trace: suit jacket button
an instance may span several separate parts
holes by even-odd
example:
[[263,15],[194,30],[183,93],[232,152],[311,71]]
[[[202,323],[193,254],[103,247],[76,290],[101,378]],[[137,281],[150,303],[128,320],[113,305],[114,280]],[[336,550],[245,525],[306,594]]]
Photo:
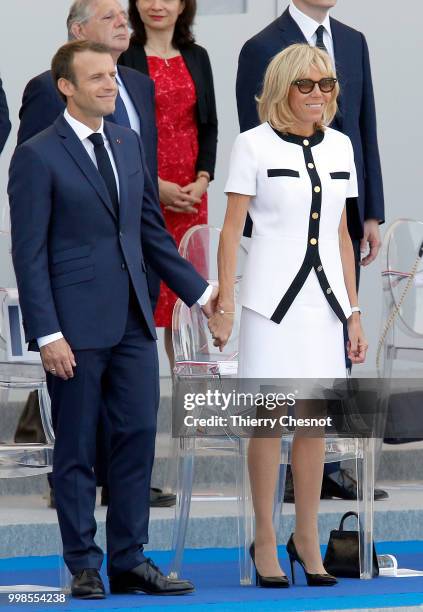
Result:
[[309,140],[308,139],[304,139],[303,141],[303,145],[306,146],[310,145],[309,144]]
[[323,268],[322,265],[319,265],[317,269],[318,272],[321,272]]
[[329,287],[326,291],[326,292],[328,295],[332,293],[331,287],[330,289]]
[[119,237],[122,238],[123,237],[123,233],[121,230],[119,233]]
[[315,212],[312,213],[312,217],[315,221],[316,220],[319,218],[319,213]]
[[122,270],[126,270],[126,265],[127,264],[123,263],[122,262],[121,267]]
[[317,244],[317,239],[315,238],[311,238],[310,240],[310,244],[314,246],[315,245]]

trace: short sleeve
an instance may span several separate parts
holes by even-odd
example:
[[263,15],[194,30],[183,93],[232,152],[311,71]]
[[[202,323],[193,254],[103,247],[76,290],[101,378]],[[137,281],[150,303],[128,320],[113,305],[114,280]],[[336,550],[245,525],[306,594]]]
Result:
[[352,144],[348,137],[348,142],[350,162],[350,176],[348,184],[347,193],[347,198],[354,198],[358,197],[358,192],[357,175]]
[[237,193],[243,195],[256,196],[257,162],[252,145],[248,138],[244,134],[240,134],[236,139],[232,149],[230,162],[229,175],[225,188],[225,193]]

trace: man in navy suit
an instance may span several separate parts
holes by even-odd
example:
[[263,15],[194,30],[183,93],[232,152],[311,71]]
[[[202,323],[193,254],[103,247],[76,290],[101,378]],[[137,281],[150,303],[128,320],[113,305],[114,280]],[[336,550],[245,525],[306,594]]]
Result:
[[27,341],[33,350],[39,345],[51,398],[55,440],[53,479],[65,561],[73,576],[72,594],[81,598],[103,598],[105,593],[99,573],[104,554],[95,542],[95,478],[92,468],[95,457],[95,438],[102,405],[106,408],[111,426],[111,441],[109,475],[110,499],[106,523],[109,580],[112,593],[147,592],[157,594],[181,594],[194,590],[190,582],[167,579],[143,553],[143,545],[148,541],[149,491],[153,461],[159,391],[158,364],[154,319],[147,287],[145,260],[189,306],[197,301],[210,316],[216,293],[180,254],[166,229],[157,201],[157,192],[148,172],[142,144],[135,132],[102,119],[113,113],[117,92],[115,63],[105,45],[77,40],[62,47],[53,58],[52,75],[62,96],[67,100],[66,109],[49,128],[17,147],[11,163],[9,189],[12,236],[12,253]]
[[[236,87],[239,120],[242,133],[260,124],[255,98],[261,91],[265,71],[271,59],[285,48],[295,43],[306,43],[319,46],[328,52],[335,66],[341,89],[338,114],[331,126],[348,135],[352,142],[357,172],[359,197],[348,201],[347,206],[348,226],[355,252],[357,286],[359,281],[360,267],[370,264],[377,256],[380,246],[379,224],[384,222],[384,201],[381,169],[377,138],[375,105],[367,43],[363,34],[340,22],[329,17],[329,10],[336,5],[337,0],[292,0],[283,14],[263,30],[246,42],[240,53]],[[322,496],[335,496],[349,499],[356,498],[355,480],[337,464],[330,464],[325,469],[322,492]],[[251,236],[252,220],[248,217],[243,235]],[[387,498],[387,494],[380,490],[375,490],[375,499]],[[292,502],[293,496],[292,489],[286,491],[286,499]]]
[[2,152],[10,132],[11,128],[11,124],[9,118],[9,114],[7,102],[5,93],[2,86],[2,82],[0,78],[0,153]]
[[[151,79],[137,71],[123,66],[118,66],[117,77],[119,95],[115,111],[107,120],[133,129],[140,135],[146,155],[147,166],[154,181],[157,181],[157,133],[155,115],[154,83]],[[127,14],[118,0],[76,0],[71,6],[67,20],[68,40],[84,39],[105,44],[110,48],[112,56],[116,64],[119,57],[129,47],[129,35]],[[65,106],[57,91],[50,70],[33,78],[27,85],[24,92],[20,112],[20,124],[18,132],[18,145],[50,126],[63,111]],[[107,419],[100,423],[98,455],[96,465],[98,484],[103,486],[102,493],[102,504],[107,504],[106,472],[107,468]],[[148,265],[147,276],[153,311],[157,302],[160,288],[160,280]],[[160,489],[152,488],[150,494],[152,505],[172,505],[175,496],[162,493]],[[54,505],[54,497],[50,503]]]

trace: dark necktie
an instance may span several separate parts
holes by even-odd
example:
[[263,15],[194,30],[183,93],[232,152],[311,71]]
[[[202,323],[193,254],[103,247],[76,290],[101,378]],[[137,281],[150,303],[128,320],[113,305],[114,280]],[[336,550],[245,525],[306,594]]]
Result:
[[326,47],[324,43],[323,36],[325,29],[321,24],[317,29],[316,32],[317,37],[316,42],[316,47],[317,47],[326,52],[328,52]]
[[97,168],[105,183],[117,217],[119,217],[119,204],[118,191],[114,171],[107,151],[105,147],[102,134],[98,133],[94,133],[87,137],[93,143],[95,155],[97,162]]
[[115,107],[115,111],[113,115],[115,122],[119,125],[124,127],[131,128],[131,126],[128,113],[119,91],[119,87],[116,99]]

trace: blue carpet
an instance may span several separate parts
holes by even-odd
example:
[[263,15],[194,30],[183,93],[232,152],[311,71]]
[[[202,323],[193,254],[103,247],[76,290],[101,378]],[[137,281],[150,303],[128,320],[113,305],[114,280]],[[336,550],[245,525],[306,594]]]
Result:
[[[234,549],[186,550],[184,569],[184,575],[196,584],[196,593],[181,597],[125,596],[110,596],[105,600],[97,602],[70,600],[67,604],[42,606],[47,610],[81,610],[85,612],[104,611],[123,612],[138,609],[148,612],[158,612],[163,609],[172,612],[203,612],[206,604],[217,612],[274,612],[278,610],[295,611],[385,607],[409,607],[423,604],[423,577],[397,579],[380,577],[370,581],[343,579],[334,587],[312,589],[306,586],[301,568],[297,565],[297,577],[299,584],[287,590],[280,591],[239,586],[238,551]],[[57,580],[57,557],[27,557],[16,559],[0,559],[0,584],[26,583],[37,584],[55,584]],[[377,543],[378,553],[390,552],[398,557],[400,566],[423,570],[423,541]],[[155,552],[150,555],[166,571],[169,560],[169,552]],[[285,550],[281,546],[280,557],[284,570],[288,573],[288,565]],[[0,606],[0,611],[12,610],[12,606]]]

